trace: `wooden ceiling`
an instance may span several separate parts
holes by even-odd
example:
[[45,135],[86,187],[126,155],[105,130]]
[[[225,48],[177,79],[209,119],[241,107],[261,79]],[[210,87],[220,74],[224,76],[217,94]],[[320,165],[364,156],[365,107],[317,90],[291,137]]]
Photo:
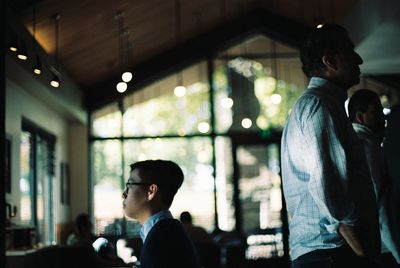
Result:
[[[87,98],[96,98],[99,86],[116,78],[120,73],[120,67],[134,69],[152,59],[202,35],[207,36],[206,34],[223,25],[239,25],[246,22],[241,20],[235,24],[228,24],[236,19],[255,10],[264,10],[283,18],[289,19],[300,25],[312,26],[320,22],[339,22],[358,1],[354,0],[222,0],[90,0],[36,0],[36,38],[38,42],[48,54],[54,56],[55,50],[55,24],[51,17],[58,12],[61,16],[59,27],[59,62],[62,67],[83,91]],[[13,10],[31,32],[33,28],[33,8],[34,0],[10,0],[10,5]],[[133,49],[123,49],[123,62],[119,61],[119,40],[118,21],[114,18],[118,12],[123,12],[123,27],[130,32],[125,38],[125,42],[133,42]]]

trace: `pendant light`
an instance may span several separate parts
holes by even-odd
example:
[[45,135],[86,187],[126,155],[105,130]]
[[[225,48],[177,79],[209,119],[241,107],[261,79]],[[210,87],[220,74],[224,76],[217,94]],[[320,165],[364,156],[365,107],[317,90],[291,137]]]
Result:
[[[56,69],[58,69],[58,65],[59,41],[59,25],[60,15],[61,14],[57,13],[51,17],[54,21],[55,25],[55,61]],[[50,85],[55,88],[58,88],[60,85],[60,81],[58,76],[53,69],[52,74],[53,76],[51,82],[50,80]]]
[[[32,25],[33,29],[32,36],[33,37],[32,40],[33,51],[37,54],[36,49],[36,41],[35,37],[36,33],[36,0],[35,0],[33,4],[33,18]],[[38,75],[42,74],[42,65],[40,60],[38,56],[36,56],[36,63],[33,69],[34,74]]]
[[17,59],[18,57],[21,61],[22,60],[26,61],[28,58],[28,56],[25,44],[23,42],[20,47],[20,49],[18,49],[17,54]]
[[[175,0],[175,5],[176,25],[176,43],[177,47],[180,44],[181,40],[181,18],[180,14],[181,10],[180,0]],[[183,77],[182,70],[180,70],[177,74],[177,83],[175,88],[174,91],[175,96],[180,97],[182,97],[186,95],[186,88],[183,84]]]
[[[132,54],[133,47],[133,43],[129,41],[129,32],[128,30],[126,35],[127,41],[127,48],[126,46],[127,53],[127,63],[128,65],[131,64]],[[126,72],[123,72],[121,77],[123,81],[127,83],[132,81],[133,76],[132,72],[128,71],[124,71]]]
[[[250,81],[247,81],[246,92],[244,96],[245,107],[244,112],[246,117],[245,117],[241,120],[241,124],[243,128],[248,129],[252,126],[253,123],[251,119],[250,118],[250,107],[252,107],[249,96],[250,96],[250,92],[252,89],[250,85]],[[244,45],[244,54],[242,51],[242,54],[247,55],[247,44],[245,40],[244,43],[245,44],[240,45],[243,47]],[[247,78],[246,79],[250,80],[251,78],[251,74],[250,77],[244,76]]]
[[[133,43],[129,41],[129,30],[126,30],[124,35],[127,40],[126,43],[127,43],[126,47],[127,53],[126,61],[127,59],[127,65],[131,64],[130,60],[132,57]],[[123,82],[127,83],[132,81],[133,76],[132,72],[128,71],[124,71],[126,72],[123,72],[121,77]]]
[[[198,68],[199,66],[198,72],[200,88],[201,102],[200,104],[203,111],[208,109],[208,107],[206,104],[208,101],[206,94],[203,94],[204,82],[203,84],[204,79],[203,74],[203,62],[199,62],[201,63],[198,63]],[[197,128],[199,132],[205,134],[209,132],[210,130],[210,125],[208,121],[206,120],[202,120],[198,123]],[[197,33],[201,33],[202,20],[201,13],[197,13],[196,16],[196,29]],[[206,110],[204,114],[208,114]]]
[[10,38],[9,46],[9,50],[13,52],[17,52],[18,50],[18,41],[14,34],[10,32],[9,34]]
[[[123,20],[124,12],[120,11],[118,11],[115,16],[115,20],[117,20],[118,30],[118,71],[119,73],[122,69],[122,60],[123,54],[122,56],[123,50],[122,52],[123,48],[122,38],[124,33],[123,32]],[[127,90],[128,86],[123,77],[122,78],[123,81],[118,82],[116,86],[116,90],[120,93],[124,93]]]

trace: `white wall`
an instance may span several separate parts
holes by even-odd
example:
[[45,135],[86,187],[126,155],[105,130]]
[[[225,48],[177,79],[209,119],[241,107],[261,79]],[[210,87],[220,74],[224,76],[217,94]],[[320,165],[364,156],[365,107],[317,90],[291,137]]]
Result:
[[[60,161],[68,162],[68,151],[67,136],[68,122],[46,106],[45,104],[33,97],[25,90],[12,81],[8,80],[6,82],[6,131],[7,135],[11,136],[12,146],[11,177],[12,175],[11,194],[7,194],[6,198],[19,208],[19,200],[20,194],[19,189],[20,167],[20,149],[21,123],[23,117],[39,126],[56,137],[55,156],[56,156],[55,169],[55,185],[53,185],[54,190],[54,201],[60,201]],[[62,222],[67,220],[69,216],[69,208],[64,206],[56,202],[56,222]],[[18,212],[16,222],[18,223],[20,214]]]
[[88,195],[89,191],[88,186],[88,158],[87,127],[79,124],[70,124],[68,129],[69,145],[69,154],[68,152],[70,166],[73,167],[70,172],[71,186],[71,219],[75,219],[78,214],[83,213],[88,213],[89,204],[88,203]]
[[[81,120],[85,111],[79,109],[80,103],[67,103],[63,105],[55,105],[54,101],[62,103],[67,101],[58,96],[60,92],[54,95],[52,91],[63,91],[66,95],[71,88],[66,87],[55,89],[45,85],[40,79],[33,77],[19,62],[7,56],[6,63],[6,133],[12,140],[11,161],[11,194],[6,194],[6,200],[19,208],[20,196],[19,186],[20,170],[20,142],[22,118],[25,118],[56,137],[55,156],[55,180],[53,186],[54,192],[55,224],[64,223],[71,221],[76,212],[87,212],[88,197],[87,190],[87,169],[88,168],[86,122]],[[71,200],[70,205],[62,205],[60,201],[60,162],[67,162],[70,168],[71,188]],[[19,224],[20,215],[18,212],[13,223]],[[65,107],[74,107],[72,111]]]

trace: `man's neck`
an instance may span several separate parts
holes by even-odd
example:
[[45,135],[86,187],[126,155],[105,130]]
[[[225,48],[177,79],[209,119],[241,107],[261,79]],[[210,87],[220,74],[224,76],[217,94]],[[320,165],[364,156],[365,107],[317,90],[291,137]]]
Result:
[[342,89],[346,92],[350,89],[351,86],[349,86],[343,85],[342,81],[341,81],[335,77],[329,76],[322,74],[314,76],[319,77],[329,81],[330,82],[334,84],[338,87]]
[[140,223],[142,225],[152,216],[156,214],[161,211],[166,210],[170,209],[169,208],[164,206],[158,206],[156,207],[150,207],[146,212],[142,214],[140,218],[137,219]]

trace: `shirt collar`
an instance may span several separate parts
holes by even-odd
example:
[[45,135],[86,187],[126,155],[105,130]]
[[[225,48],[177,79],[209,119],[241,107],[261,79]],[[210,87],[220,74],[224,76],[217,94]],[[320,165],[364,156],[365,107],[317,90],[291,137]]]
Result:
[[140,231],[140,235],[143,242],[144,242],[148,234],[154,225],[160,221],[166,219],[172,219],[173,217],[170,211],[168,210],[163,210],[154,214],[146,220],[142,227]]
[[382,142],[382,138],[381,138],[377,135],[368,127],[362,124],[358,123],[352,123],[352,125],[354,129],[357,133],[362,132],[366,138],[375,142],[379,144]]
[[323,90],[325,94],[328,94],[333,97],[339,101],[343,103],[346,101],[347,97],[347,90],[328,80],[320,77],[312,77],[309,82],[308,89],[315,90],[320,91],[318,90]]

